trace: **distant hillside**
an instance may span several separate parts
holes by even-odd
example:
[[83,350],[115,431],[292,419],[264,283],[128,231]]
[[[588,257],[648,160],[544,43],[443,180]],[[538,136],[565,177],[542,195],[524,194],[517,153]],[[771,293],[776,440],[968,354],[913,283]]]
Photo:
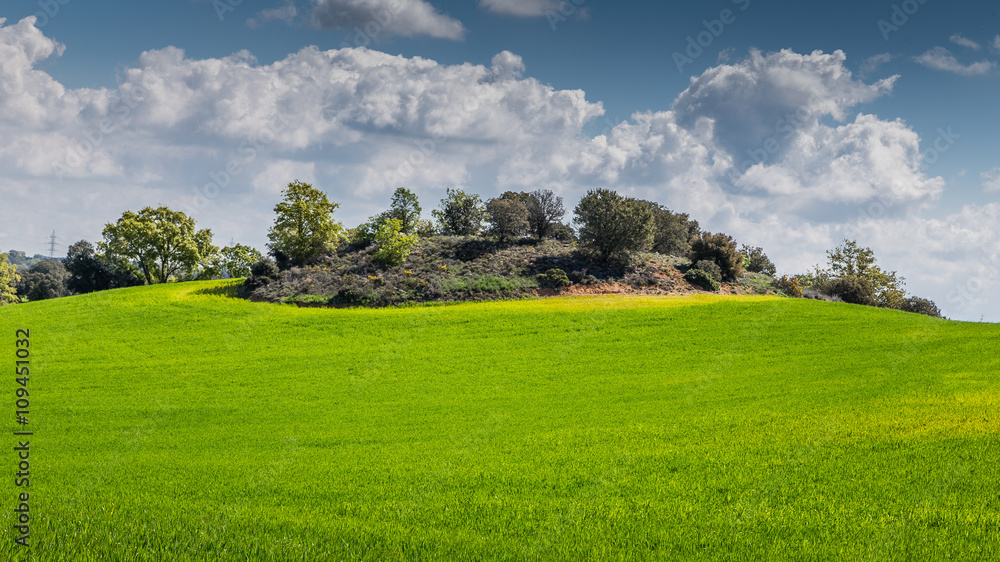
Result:
[[[651,253],[639,254],[630,264],[611,264],[598,261],[572,245],[552,240],[536,243],[528,240],[510,245],[483,238],[438,236],[421,239],[404,264],[396,267],[385,267],[374,262],[375,246],[343,245],[339,251],[313,266],[291,269],[276,280],[248,280],[248,293],[252,300],[267,302],[292,302],[301,304],[386,306],[417,302],[507,299],[540,296],[616,293],[623,294],[686,294],[710,292],[685,280],[684,273],[691,267],[688,259]],[[770,276],[750,273],[720,285],[721,294],[780,294]]]

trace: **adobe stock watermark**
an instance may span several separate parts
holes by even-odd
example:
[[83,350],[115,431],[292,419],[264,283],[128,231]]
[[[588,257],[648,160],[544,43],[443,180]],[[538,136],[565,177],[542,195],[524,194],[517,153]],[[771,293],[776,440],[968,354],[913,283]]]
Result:
[[[682,72],[685,66],[694,63],[724,32],[727,26],[734,24],[737,19],[737,13],[728,8],[722,10],[717,19],[701,21],[705,29],[694,35],[690,35],[686,38],[687,42],[686,49],[682,52],[675,51],[671,57],[677,67],[678,72]],[[746,11],[751,4],[751,0],[730,0],[733,4],[737,6],[740,12]]]
[[44,27],[61,12],[61,7],[69,4],[72,0],[38,0],[37,5],[41,10],[35,13],[36,20],[35,27],[40,29]]
[[928,0],[905,0],[900,4],[893,4],[891,8],[891,13],[889,19],[881,19],[877,21],[877,26],[885,41],[889,41],[891,33],[897,32],[908,23],[911,17],[915,15]]
[[370,19],[363,27],[359,26],[354,26],[353,45],[345,41],[341,42],[340,48],[362,47],[366,47],[376,40],[396,18],[400,7],[398,1],[394,1],[379,9],[372,10],[370,13]]
[[131,89],[125,98],[116,93],[110,97],[112,101],[109,107],[110,116],[105,118],[95,127],[85,131],[75,145],[67,149],[64,159],[60,162],[53,164],[52,169],[56,177],[61,181],[65,178],[66,174],[86,163],[103,144],[106,138],[129,124],[132,112],[147,98],[148,90],[143,86],[139,85]]
[[224,22],[226,14],[235,11],[236,7],[240,6],[243,2],[243,0],[213,0],[212,5],[220,22]]
[[245,167],[256,160],[260,152],[270,145],[277,139],[277,135],[286,130],[292,122],[292,117],[278,109],[267,124],[254,134],[250,135],[236,147],[236,157],[231,158],[223,169],[209,172],[209,182],[200,187],[194,188],[190,206],[185,204],[185,212],[190,216],[194,216],[203,210],[229,187],[233,181],[243,173]]
[[581,6],[586,3],[586,0],[563,0],[559,5],[558,10],[546,10],[545,16],[552,30],[556,31],[559,24],[567,21],[571,17],[578,14],[582,10]]

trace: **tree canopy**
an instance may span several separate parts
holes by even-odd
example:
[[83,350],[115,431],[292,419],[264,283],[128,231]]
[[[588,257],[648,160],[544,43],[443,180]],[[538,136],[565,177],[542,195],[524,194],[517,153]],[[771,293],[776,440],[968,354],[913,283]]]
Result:
[[575,210],[577,216],[575,220],[579,225],[579,240],[597,252],[603,259],[624,258],[634,252],[650,250],[653,242],[655,231],[655,221],[653,213],[647,204],[635,199],[622,196],[615,192],[607,189],[590,190],[581,200]]
[[269,241],[268,248],[281,266],[294,265],[302,266],[314,261],[324,254],[333,250],[342,238],[344,233],[342,226],[334,220],[332,215],[340,205],[329,201],[326,194],[309,184],[297,180],[290,183],[282,192],[282,201],[277,204],[274,209],[276,216],[274,224],[268,234]]
[[440,208],[431,212],[438,222],[440,230],[447,235],[469,236],[476,235],[481,232],[483,223],[486,218],[486,211],[479,194],[467,194],[463,190],[447,188],[446,197],[442,199]]
[[17,274],[15,265],[8,263],[8,254],[0,254],[0,305],[10,304],[18,302],[18,298],[16,294],[15,284],[20,281],[20,276]]
[[200,264],[207,262],[218,250],[212,243],[212,233],[209,229],[196,230],[195,221],[184,213],[162,206],[157,208],[145,207],[138,214],[127,210],[117,222],[107,224],[103,231],[104,241],[97,245],[109,260],[120,267],[135,266],[148,284],[163,283],[173,278],[190,277],[196,275]]

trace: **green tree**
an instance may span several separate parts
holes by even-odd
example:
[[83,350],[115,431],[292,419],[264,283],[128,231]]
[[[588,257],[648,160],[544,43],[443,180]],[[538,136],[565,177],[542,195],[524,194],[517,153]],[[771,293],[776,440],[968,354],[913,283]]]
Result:
[[529,231],[539,240],[553,236],[554,230],[565,214],[562,197],[556,196],[551,190],[537,190],[526,195],[524,201],[527,211],[527,219]]
[[232,278],[243,278],[250,277],[252,266],[263,259],[263,255],[259,251],[252,247],[240,244],[224,247],[220,252],[220,267],[222,274]]
[[579,225],[579,238],[581,242],[595,251],[605,260],[616,258],[628,258],[631,253],[648,250],[652,245],[655,232],[655,219],[648,205],[638,200],[622,196],[608,189],[590,190],[581,200],[575,209],[576,221]]
[[441,208],[431,212],[438,222],[441,231],[447,235],[468,236],[478,235],[481,231],[483,223],[486,217],[486,211],[479,195],[466,193],[462,190],[448,188],[445,199],[441,199]]
[[[901,308],[905,302],[904,278],[897,276],[896,272],[886,272],[879,267],[873,251],[869,248],[859,246],[857,242],[845,239],[843,244],[827,252],[828,262],[828,269],[825,273],[834,280],[838,279],[847,280],[852,288],[857,285],[871,287],[871,305],[887,308]],[[862,280],[854,283],[853,279]]]
[[402,221],[395,219],[387,219],[379,228],[375,236],[375,242],[378,248],[374,256],[375,260],[389,266],[397,266],[403,263],[410,253],[417,240],[415,235],[409,235],[402,233]]
[[714,233],[703,232],[691,242],[691,249],[688,256],[692,263],[697,263],[702,260],[714,261],[720,268],[722,276],[736,278],[742,274],[744,261],[743,255],[738,252],[736,241],[730,236],[723,233]]
[[8,263],[8,254],[0,254],[0,305],[10,304],[18,302],[18,298],[16,294],[15,284],[20,281],[20,277],[17,273],[15,265]]
[[197,230],[193,219],[182,213],[163,206],[155,209],[147,207],[136,213],[127,210],[117,222],[107,224],[103,231],[104,241],[99,244],[99,248],[111,262],[122,269],[132,263],[137,267],[147,284],[164,283],[173,278],[188,278],[197,273],[212,257],[213,252],[217,250],[211,243],[212,235],[209,229]]
[[21,279],[16,286],[18,295],[24,300],[37,301],[68,296],[70,292],[67,287],[68,273],[61,260],[47,259],[36,264],[26,271],[19,272]]
[[310,185],[296,180],[290,183],[282,193],[283,200],[273,208],[277,216],[268,234],[270,242],[267,246],[281,266],[304,265],[333,250],[344,235],[343,227],[331,217],[339,205],[328,200],[326,194]]
[[74,293],[83,294],[103,290],[141,285],[144,281],[135,275],[131,268],[117,269],[110,263],[99,256],[91,243],[85,240],[81,240],[69,247],[64,265],[68,273],[66,284],[68,290]]
[[773,276],[776,274],[776,267],[766,255],[761,247],[753,247],[746,245],[742,245],[740,252],[744,259],[744,269],[749,272],[754,273],[761,273]]
[[399,220],[401,224],[400,232],[408,235],[415,234],[420,220],[422,209],[419,204],[417,196],[406,188],[400,187],[394,191],[391,201],[390,209],[383,214],[386,219],[392,219]]
[[528,211],[521,199],[514,194],[514,196],[491,199],[486,205],[489,227],[489,233],[503,243],[522,236],[528,230]]
[[652,250],[663,255],[687,256],[690,250],[692,239],[700,234],[699,222],[690,219],[688,215],[683,213],[675,213],[666,207],[651,201],[643,201],[649,206],[655,217],[655,235]]

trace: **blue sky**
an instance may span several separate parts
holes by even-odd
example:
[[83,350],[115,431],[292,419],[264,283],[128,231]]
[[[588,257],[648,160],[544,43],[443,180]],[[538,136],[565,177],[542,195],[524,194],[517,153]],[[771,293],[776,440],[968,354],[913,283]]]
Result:
[[313,182],[342,205],[336,216],[350,227],[385,207],[395,181],[417,192],[428,215],[448,187],[461,187],[490,197],[506,189],[552,188],[572,207],[588,188],[609,187],[690,213],[706,227],[764,247],[784,273],[802,272],[847,235],[875,249],[883,265],[905,276],[910,292],[932,298],[953,318],[1000,320],[999,285],[1000,133],[1000,1],[768,2],[749,0],[676,3],[539,0],[245,0],[142,2],[55,0],[0,7],[0,69],[7,86],[0,95],[0,184],[8,203],[0,209],[0,248],[45,252],[48,234],[55,228],[62,248],[79,239],[98,241],[102,224],[147,204],[186,208],[224,244],[233,239],[263,249],[274,203],[283,184],[295,178]]

